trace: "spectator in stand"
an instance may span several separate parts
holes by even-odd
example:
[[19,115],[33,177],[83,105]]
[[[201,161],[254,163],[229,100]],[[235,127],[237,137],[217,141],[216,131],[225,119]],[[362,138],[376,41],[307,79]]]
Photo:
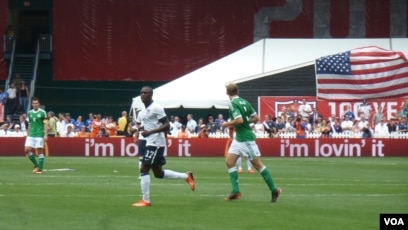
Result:
[[271,139],[272,138],[279,138],[280,137],[280,133],[281,131],[276,128],[278,127],[272,127]]
[[271,120],[271,116],[268,114],[269,115],[265,115],[265,120],[263,122],[265,132],[267,132],[269,137],[271,137],[272,129],[275,125],[272,119]]
[[[65,119],[68,125],[69,124],[73,124],[75,126],[76,120],[71,117],[70,113],[65,113]],[[75,129],[75,127],[73,128]]]
[[62,132],[61,137],[76,137],[75,126],[72,124],[70,123],[66,125],[66,129],[65,133],[63,133]]
[[224,128],[222,127],[222,123],[226,122],[225,121],[223,117],[223,114],[218,114],[218,116],[216,120],[215,118],[215,123],[217,126],[222,132],[223,134],[224,132]]
[[99,130],[97,134],[97,137],[101,138],[104,137],[109,137],[109,133],[107,129],[106,130],[105,122],[104,124],[100,118],[100,122],[101,124]]
[[109,135],[110,136],[115,136],[117,135],[117,131],[118,127],[115,121],[114,121],[112,116],[108,116],[106,123],[106,126],[105,124],[107,131],[108,129]]
[[391,117],[390,122],[387,124],[388,128],[388,132],[391,133],[396,132],[398,131],[398,127],[396,121],[397,120],[393,117]]
[[343,118],[343,122],[342,120],[341,125],[342,130],[346,133],[350,133],[352,130],[353,125],[353,121],[351,120],[350,119],[348,114],[345,114]]
[[92,126],[92,122],[95,117],[93,113],[89,113],[89,116],[85,123],[87,131],[87,132],[91,132]]
[[54,112],[53,111],[49,111],[47,114],[48,119],[47,123],[48,137],[56,137],[58,132],[57,130],[57,126],[58,118],[54,116]]
[[309,120],[311,113],[312,115],[312,110],[311,106],[307,103],[307,99],[305,97],[303,100],[303,103],[299,106],[298,113],[301,114],[302,118],[308,118]]
[[17,109],[19,106],[19,102],[17,96],[17,91],[14,83],[13,83],[9,86],[11,87],[7,89],[7,93],[8,97],[6,107],[7,107],[6,112],[11,115],[16,113]]
[[28,106],[28,102],[29,92],[28,88],[25,83],[25,81],[22,81],[21,83],[21,87],[19,88],[18,93],[19,103],[21,107],[21,112],[27,112]]
[[326,138],[330,137],[330,134],[332,131],[330,124],[330,121],[323,119],[321,124],[319,128],[319,132],[323,135],[321,135],[322,138]]
[[311,124],[312,126],[310,130],[309,128],[309,131],[314,132],[320,132],[320,127],[322,118],[321,120],[321,118],[317,118],[319,119],[317,120],[312,124]]
[[310,117],[309,122],[311,124],[315,124],[313,123],[319,119],[317,118],[323,118],[323,117],[318,111],[317,107],[315,107],[314,106],[313,111]]
[[371,126],[374,127],[375,127],[380,123],[382,118],[384,118],[384,116],[382,112],[382,107],[379,105],[377,108],[376,113],[373,115],[372,122]]
[[91,133],[87,132],[87,128],[84,124],[81,128],[81,129],[77,134],[78,137],[83,137],[87,138],[90,137],[90,134]]
[[102,122],[102,123],[106,124],[108,121],[109,116],[107,115],[109,114],[105,113],[104,114],[101,120]]
[[254,131],[257,137],[264,135],[265,132],[264,127],[264,126],[260,120],[258,120],[256,124],[254,126]]
[[332,127],[332,133],[337,133],[335,134],[341,133],[343,132],[342,125],[341,127],[340,120],[338,119],[336,119]]
[[4,116],[5,112],[5,109],[6,105],[8,96],[6,92],[3,92],[3,89],[0,88],[0,123],[4,122],[3,121]]
[[15,77],[12,81],[12,84],[14,84],[17,91],[19,91],[22,86],[23,80],[22,81],[21,77],[19,73],[17,73],[16,72]]
[[127,126],[128,122],[127,113],[126,111],[122,111],[121,116],[118,120],[118,126],[117,135],[120,136],[125,136],[127,131]]
[[191,136],[190,132],[188,131],[190,130],[187,130],[185,125],[182,125],[181,129],[178,132],[177,137],[180,138],[190,138]]
[[294,98],[293,103],[289,108],[289,116],[293,118],[295,121],[298,114],[299,106],[300,106],[297,99],[295,99]]
[[207,128],[207,132],[210,134],[214,133],[215,134],[218,128],[219,130],[219,127],[217,125],[214,121],[213,116],[210,115],[208,118]]
[[372,109],[371,110],[371,105],[369,105],[367,99],[364,99],[362,103],[362,104],[359,105],[358,110],[359,114],[362,113],[364,114],[364,118],[368,121],[369,121]]
[[209,136],[207,130],[207,126],[204,124],[203,123],[200,127],[200,130],[198,134],[198,138],[208,138]]
[[358,127],[360,128],[361,131],[364,128],[369,128],[369,123],[365,116],[363,112],[361,112],[360,115],[358,123]]
[[288,117],[288,121],[286,122],[285,127],[286,132],[293,132],[297,131],[295,129],[295,121],[292,117]]
[[342,115],[343,119],[347,114],[349,120],[352,121],[356,119],[354,118],[356,118],[354,113],[352,112],[351,107],[352,106],[348,105],[347,104],[346,109]]
[[175,137],[177,137],[179,129],[180,130],[182,126],[181,120],[180,122],[180,117],[178,116],[174,116],[174,120],[173,123],[169,124],[171,125],[170,130],[171,128],[171,135]]
[[388,125],[386,121],[385,117],[383,117],[379,120],[381,121],[376,125],[375,126],[374,133],[377,135],[384,135],[389,134]]
[[364,128],[360,131],[362,131],[362,138],[372,138],[372,133],[370,129],[365,127],[366,128]]
[[353,133],[360,132],[361,130],[359,126],[359,122],[361,121],[358,120],[354,120],[353,123],[353,125],[350,131]]
[[198,121],[197,125],[195,129],[195,133],[199,134],[198,133],[200,132],[201,128],[202,125],[206,125],[204,123],[204,119],[203,118],[199,118]]
[[15,131],[11,132],[11,136],[14,137],[24,137],[26,136],[26,132],[22,131],[20,127],[21,126],[17,124],[14,126],[14,130]]
[[404,133],[408,132],[408,126],[407,117],[402,116],[400,119],[400,122],[398,124],[398,128],[397,126],[398,132],[404,132]]
[[282,122],[285,124],[287,121],[289,117],[288,113],[286,111],[282,111],[280,115],[281,119],[282,117]]
[[[281,119],[283,118],[279,116],[278,118],[277,116],[277,119],[275,127],[278,132],[284,132],[285,130],[285,124],[283,119]],[[272,132],[273,134],[273,129]]]
[[307,129],[308,118],[303,118],[303,120],[299,117],[298,117],[295,122],[296,133],[296,137],[299,138],[305,138],[306,136],[306,132],[305,132]]
[[188,114],[187,117],[187,125],[186,123],[187,130],[191,133],[199,133],[197,132],[196,132],[197,122],[193,119],[193,115],[192,114]]
[[78,132],[82,129],[80,128],[85,125],[85,122],[84,124],[83,119],[81,115],[79,115],[76,120],[74,124],[75,126],[75,131]]
[[56,123],[57,136],[60,136],[64,134],[65,132],[66,134],[66,126],[68,123],[66,121],[65,117],[63,113],[59,113],[58,116],[58,121]]
[[3,123],[8,125],[8,129],[10,130],[13,129],[15,122],[13,120],[11,115],[7,115],[6,117],[6,121]]
[[328,118],[327,122],[334,123],[334,121],[338,119],[338,116],[337,118],[335,114],[330,114],[332,115]]
[[91,137],[94,138],[98,136],[100,130],[102,125],[101,116],[100,114],[97,114],[93,120],[92,122]]
[[408,118],[408,100],[405,100],[401,106],[400,114],[402,114],[399,116],[404,117]]
[[8,124],[6,123],[4,123],[0,128],[0,137],[9,137],[11,136]]
[[26,132],[28,127],[28,122],[25,117],[24,115],[20,115],[19,117],[19,121],[15,124],[18,124],[20,126],[20,130],[23,132]]

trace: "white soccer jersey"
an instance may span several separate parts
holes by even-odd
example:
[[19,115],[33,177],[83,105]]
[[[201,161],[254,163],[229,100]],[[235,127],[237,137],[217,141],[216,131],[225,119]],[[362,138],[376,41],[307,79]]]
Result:
[[[162,124],[159,120],[167,116],[165,112],[163,107],[159,104],[155,102],[153,102],[146,108],[142,109],[139,113],[137,117],[137,123],[142,123],[144,127],[144,130],[149,131],[157,128],[161,126]],[[146,137],[146,145],[149,146],[165,146],[166,142],[165,141],[165,136],[163,132],[159,132],[161,133],[155,133],[150,135]]]

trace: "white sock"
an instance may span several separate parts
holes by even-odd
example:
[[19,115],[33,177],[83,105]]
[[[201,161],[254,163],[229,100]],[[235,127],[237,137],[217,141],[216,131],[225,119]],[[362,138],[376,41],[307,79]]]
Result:
[[142,159],[139,159],[138,165],[139,169],[139,173],[140,172],[142,161],[141,163]]
[[252,169],[252,164],[250,160],[248,158],[247,161],[247,166],[248,170]]
[[146,175],[142,175],[141,178],[141,183],[142,199],[146,202],[150,202],[150,175],[148,174]]
[[170,170],[164,170],[164,174],[163,178],[178,179],[185,179],[187,178],[187,174],[185,173],[181,173]]
[[242,159],[243,158],[239,157],[236,162],[236,166],[240,169],[242,169]]

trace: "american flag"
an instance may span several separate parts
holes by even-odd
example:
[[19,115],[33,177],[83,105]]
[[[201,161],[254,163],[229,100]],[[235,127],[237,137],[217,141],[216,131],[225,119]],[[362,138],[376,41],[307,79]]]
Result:
[[402,52],[390,51],[374,46],[368,46],[337,54],[327,56],[317,59],[315,63],[317,87],[317,94],[318,98],[332,100],[357,100],[375,98],[402,97],[408,96],[408,61]]

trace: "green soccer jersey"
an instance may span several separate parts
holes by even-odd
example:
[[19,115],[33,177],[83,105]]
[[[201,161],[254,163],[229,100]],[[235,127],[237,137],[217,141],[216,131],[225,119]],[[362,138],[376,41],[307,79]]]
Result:
[[44,137],[44,119],[48,118],[46,113],[43,109],[39,109],[36,111],[32,109],[28,113],[28,120],[30,129],[29,132],[28,136],[31,137]]
[[235,119],[239,117],[243,117],[243,123],[239,125],[234,127],[235,129],[235,140],[240,141],[238,142],[253,141],[257,138],[256,137],[251,127],[250,126],[249,119],[251,116],[256,114],[256,111],[248,101],[244,99],[239,97],[234,97],[236,98],[233,98],[229,107],[229,115],[231,119]]

